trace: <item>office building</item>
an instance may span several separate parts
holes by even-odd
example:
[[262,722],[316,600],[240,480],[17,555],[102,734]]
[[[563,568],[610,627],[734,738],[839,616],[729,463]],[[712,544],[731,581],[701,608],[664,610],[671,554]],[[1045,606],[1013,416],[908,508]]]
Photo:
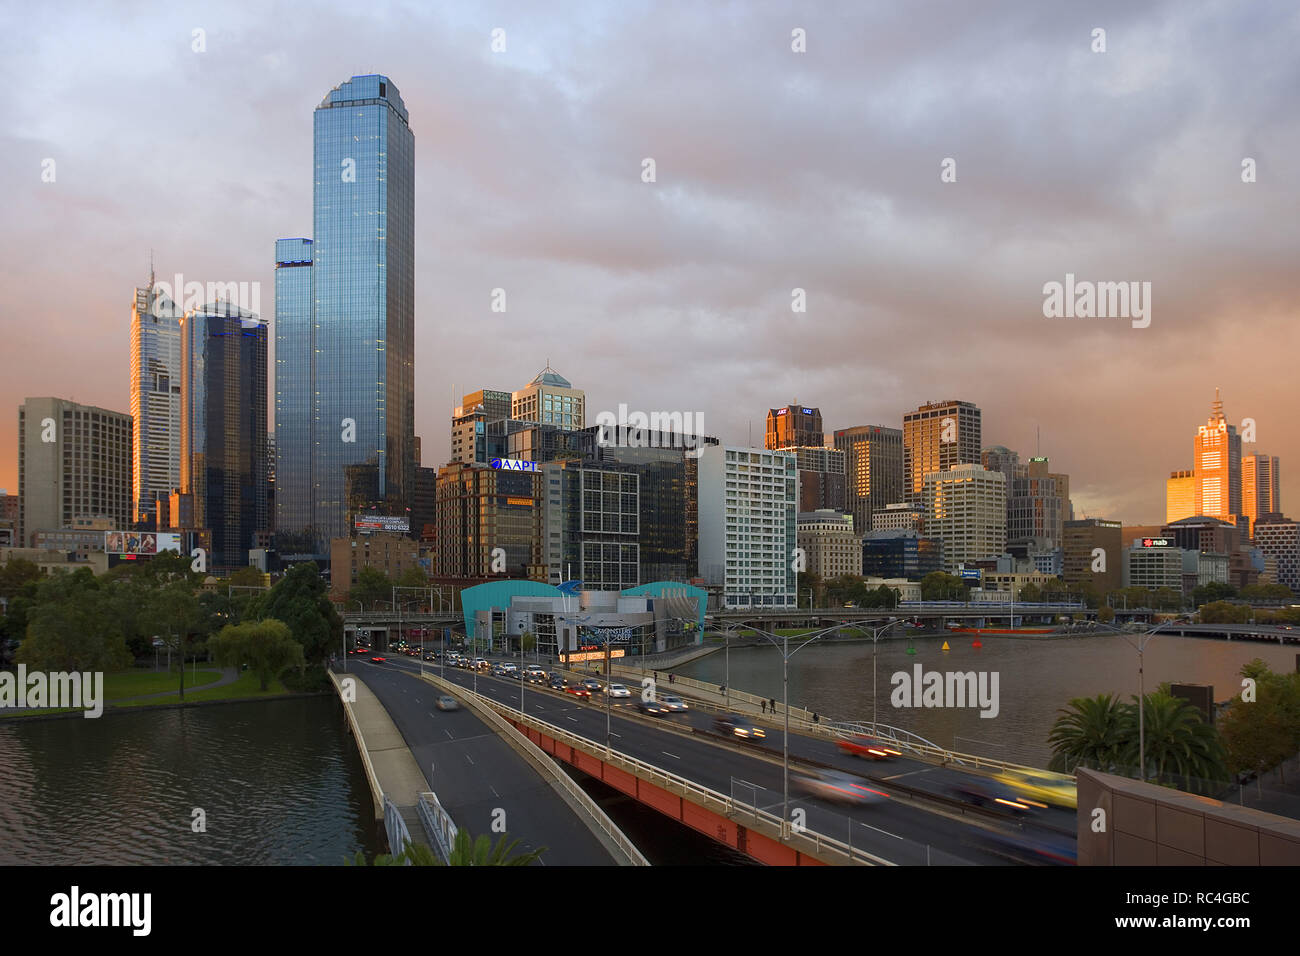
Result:
[[435,576],[444,580],[468,582],[500,578],[518,578],[545,581],[548,575],[543,555],[543,477],[540,468],[523,470],[497,469],[458,461],[438,469],[436,503],[436,545]]
[[706,583],[720,589],[724,606],[733,609],[794,607],[796,603],[792,560],[797,541],[797,463],[795,455],[782,451],[723,446],[704,446],[698,461],[699,569]]
[[170,297],[158,289],[151,273],[148,285],[135,290],[130,329],[130,412],[133,422],[132,443],[132,520],[138,522],[157,523],[153,510],[157,494],[167,494],[178,485],[180,476],[180,311]]
[[1171,472],[1166,484],[1166,522],[1172,522],[1196,516],[1196,485],[1194,472],[1190,470],[1179,470]]
[[815,447],[824,445],[825,441],[822,429],[822,419],[819,409],[794,404],[778,409],[769,409],[766,420],[765,448],[770,450],[799,447]]
[[30,546],[30,533],[36,530],[73,527],[76,519],[86,517],[108,517],[120,528],[130,527],[132,516],[132,420],[131,415],[51,397],[26,399],[19,409],[18,434],[19,511],[17,540],[20,547]]
[[978,464],[960,464],[943,471],[926,473],[923,489],[925,534],[942,539],[945,570],[956,571],[966,562],[1002,554],[1006,546],[1006,479],[1001,472],[990,471]]
[[1217,387],[1210,417],[1206,424],[1199,427],[1194,442],[1194,516],[1208,516],[1238,524],[1242,515],[1241,482],[1241,440],[1234,426],[1228,423],[1223,413],[1223,405]]
[[820,446],[816,447],[794,446],[785,449],[795,453],[799,475],[800,512],[809,512],[823,510],[845,511],[846,506],[845,452],[839,450]]
[[512,393],[510,418],[553,425],[566,430],[581,429],[585,427],[585,392],[572,386],[570,382],[548,365],[527,386]]
[[1139,587],[1153,590],[1168,588],[1181,593],[1183,588],[1183,550],[1165,539],[1135,539],[1125,552],[1123,587]]
[[181,493],[193,496],[193,525],[212,531],[211,567],[220,572],[248,566],[248,551],[256,546],[257,533],[267,531],[267,364],[268,326],[261,318],[228,302],[210,303],[185,315],[181,321]]
[[900,429],[865,424],[835,431],[833,435],[833,447],[845,453],[846,495],[846,509],[853,514],[856,528],[863,530],[872,528],[872,514],[890,504],[903,501],[903,435]]
[[465,395],[460,406],[455,409],[452,422],[451,461],[485,464],[493,457],[504,457],[501,448],[489,449],[488,426],[511,418],[511,393],[498,390],[481,389],[475,392]]
[[927,404],[903,416],[903,455],[904,499],[907,503],[924,505],[926,475],[947,470],[956,465],[981,464],[981,410],[972,403],[960,401],[947,401]]
[[542,464],[544,558],[547,566],[547,582],[558,585],[569,579],[581,580],[585,590],[618,591],[640,584],[640,498],[639,477],[633,467],[614,465],[596,468],[575,459]]
[[828,509],[797,514],[797,545],[805,552],[806,570],[819,576],[823,582],[845,575],[860,576],[863,572],[862,537],[855,533],[852,515]]
[[943,570],[943,542],[936,538],[922,536],[913,530],[877,530],[867,533],[862,540],[862,573],[869,577],[874,576],[889,579],[903,579],[918,581],[930,573]]
[[[390,514],[404,513],[409,504],[416,465],[414,447],[414,139],[399,91],[385,75],[355,76],[330,91],[314,112],[313,238],[276,242],[277,351],[276,400],[278,531],[309,531],[319,552],[348,533],[348,467],[367,464],[374,468],[378,494]],[[299,497],[306,488],[307,504]]]
[[1123,528],[1120,522],[1096,518],[1064,521],[1063,538],[1062,578],[1066,583],[1077,586],[1090,585],[1102,595],[1123,586]]
[[[374,568],[394,580],[412,568],[423,570],[418,560],[418,543],[405,534],[386,532],[371,532],[332,540],[330,549],[331,563],[331,597],[335,600],[344,600],[351,589],[356,585],[359,571],[364,568]],[[354,604],[349,610],[364,610]]]
[[1278,514],[1270,514],[1260,517],[1255,526],[1254,539],[1256,547],[1263,555],[1266,562],[1275,562],[1274,581],[1289,587],[1294,595],[1300,598],[1300,523]]
[[1247,519],[1246,533],[1251,533],[1254,524],[1261,516],[1282,511],[1280,500],[1280,469],[1278,457],[1258,454],[1242,457],[1242,510]]
[[924,510],[923,506],[902,502],[888,504],[881,509],[873,510],[871,517],[871,531],[907,530],[921,532],[924,525]]

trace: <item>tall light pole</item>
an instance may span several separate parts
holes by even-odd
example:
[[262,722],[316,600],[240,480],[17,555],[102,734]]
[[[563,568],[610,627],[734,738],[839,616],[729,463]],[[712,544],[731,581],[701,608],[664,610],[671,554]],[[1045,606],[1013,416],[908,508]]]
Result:
[[864,630],[870,630],[873,644],[873,711],[872,730],[873,736],[878,736],[877,723],[877,663],[876,646],[879,640],[888,629],[904,622],[901,618],[878,628],[873,628],[868,625],[847,624],[841,626]]
[[1139,698],[1138,702],[1139,716],[1139,742],[1140,780],[1144,783],[1146,770],[1145,757],[1144,714],[1145,708],[1144,675],[1144,652],[1146,646],[1162,627],[1169,626],[1167,621],[1140,635],[1136,644],[1125,636],[1124,640],[1138,651],[1139,661]]

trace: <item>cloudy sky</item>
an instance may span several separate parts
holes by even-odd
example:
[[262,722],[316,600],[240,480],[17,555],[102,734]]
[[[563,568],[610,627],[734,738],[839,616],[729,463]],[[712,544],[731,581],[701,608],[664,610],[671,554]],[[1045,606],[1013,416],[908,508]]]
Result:
[[[821,407],[827,430],[858,424],[900,425],[903,413],[928,400],[965,399],[983,408],[984,442],[1045,454],[1070,475],[1076,513],[1159,523],[1168,471],[1191,466],[1193,436],[1219,385],[1230,421],[1256,420],[1257,450],[1282,457],[1284,508],[1300,513],[1300,425],[1295,424],[1300,305],[1300,8],[1290,0],[1049,3],[508,3],[406,4],[35,4],[4,1],[0,18],[4,203],[0,203],[0,486],[17,491],[16,418],[23,397],[53,395],[127,411],[131,290],[147,280],[151,248],[160,277],[261,283],[262,314],[273,318],[273,240],[311,234],[312,110],[331,88],[355,74],[386,73],[402,92],[416,137],[417,423],[427,466],[445,463],[454,397],[480,387],[519,389],[548,361],[588,395],[589,414],[618,407],[702,412],[707,431],[729,443],[761,442],[765,409],[796,401]],[[1135,329],[1128,318],[1045,318],[1043,286],[1070,273],[1081,280],[1151,282],[1151,325]],[[491,290],[507,290],[507,313],[491,312]],[[792,312],[792,289],[806,289],[807,312]],[[643,159],[655,159],[656,183],[642,182]],[[804,30],[807,52],[792,51],[793,30]],[[505,51],[492,52],[492,30],[504,30]],[[1256,182],[1242,182],[1245,158],[1254,160]],[[940,179],[950,157],[957,181]]]

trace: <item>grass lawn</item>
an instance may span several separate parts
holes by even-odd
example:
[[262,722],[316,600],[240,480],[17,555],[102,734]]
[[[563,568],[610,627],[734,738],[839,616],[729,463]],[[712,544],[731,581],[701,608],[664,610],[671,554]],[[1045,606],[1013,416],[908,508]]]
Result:
[[[105,674],[104,685],[105,698],[110,701],[149,694],[175,690],[179,682],[179,674],[175,671],[170,672],[134,669]],[[187,686],[212,683],[221,677],[221,671],[200,667],[196,675],[191,669],[187,669],[185,679]]]
[[[264,692],[260,690],[260,681],[253,672],[243,672],[234,683],[206,691],[186,692],[185,703],[229,699],[267,697],[289,693],[279,680],[268,681],[268,690]],[[119,705],[123,707],[146,706],[181,702],[178,693]]]

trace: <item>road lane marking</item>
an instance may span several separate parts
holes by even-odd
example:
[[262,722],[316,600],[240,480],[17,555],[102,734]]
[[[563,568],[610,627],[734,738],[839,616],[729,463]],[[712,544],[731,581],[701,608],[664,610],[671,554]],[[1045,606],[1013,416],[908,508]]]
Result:
[[571,716],[566,715],[566,719],[568,719],[572,721],[577,722],[577,719]]
[[473,766],[474,762],[472,759],[469,755],[470,754],[465,754],[466,759],[472,764]]
[[668,756],[678,760],[683,759],[678,756],[670,753],[666,751],[660,751]]
[[865,823],[861,823],[861,821],[855,821],[860,825],[885,835],[893,837],[901,840],[905,838],[884,830]]

